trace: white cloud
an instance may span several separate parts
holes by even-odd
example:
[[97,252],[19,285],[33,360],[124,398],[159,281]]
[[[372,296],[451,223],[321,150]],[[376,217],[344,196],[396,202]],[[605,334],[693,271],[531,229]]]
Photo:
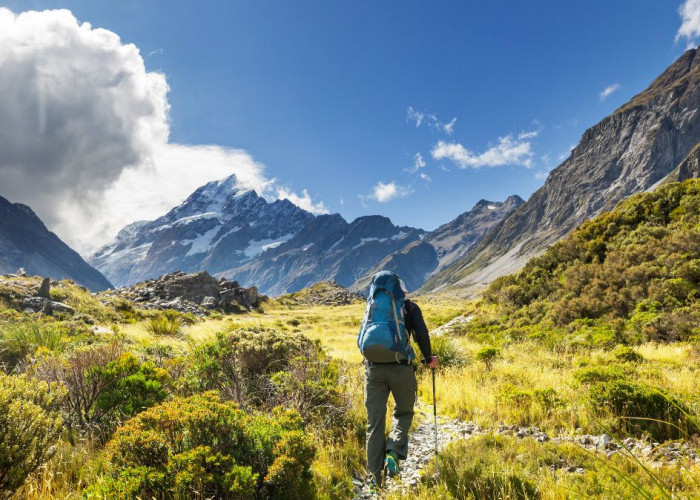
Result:
[[405,172],[414,173],[415,173],[426,166],[426,163],[420,152],[419,152],[414,155],[414,158],[413,167],[411,168],[404,169]]
[[416,111],[413,107],[409,106],[407,109],[407,121],[411,122],[415,122],[415,125],[417,128],[420,127],[425,117],[424,113]]
[[431,182],[432,180],[432,178],[428,175],[424,173],[421,173],[419,176],[421,179],[427,182]]
[[675,37],[675,41],[678,42],[681,38],[685,39],[689,48],[696,46],[696,38],[700,35],[700,0],[687,0],[680,6],[678,11],[682,22]]
[[[236,174],[240,188],[253,189],[268,196],[275,191],[275,179],[266,179],[263,165],[253,159],[246,151],[213,145],[184,145],[170,142],[168,87],[164,74],[147,71],[141,53],[135,45],[122,43],[118,35],[105,29],[95,29],[88,23],[79,23],[69,10],[16,13],[0,7],[0,123],[4,125],[0,137],[0,195],[30,205],[48,226],[78,250],[87,252],[107,242],[128,222],[158,217],[187,197],[193,190],[206,182]],[[286,192],[291,201],[319,210],[325,209],[322,203],[314,203],[305,191],[300,196]]]
[[326,214],[330,213],[329,211],[323,202],[314,202],[306,189],[302,190],[302,194],[301,196],[284,187],[279,187],[275,190],[277,191],[277,198],[282,199],[287,199],[297,206],[314,214]]
[[461,143],[450,143],[440,140],[431,151],[432,157],[437,160],[448,159],[461,168],[493,167],[507,165],[519,165],[531,168],[534,154],[532,147],[531,139],[536,137],[539,131],[533,132],[522,132],[516,139],[511,135],[500,137],[497,145],[492,147],[480,154],[476,154],[468,150]]
[[455,116],[451,121],[446,124],[443,125],[442,128],[445,133],[449,135],[452,135],[454,131],[454,127],[456,123],[457,119]]
[[614,84],[607,86],[604,90],[600,92],[599,97],[600,100],[603,101],[608,97],[615,92],[621,88],[619,87],[621,87],[619,83],[614,83]]
[[435,113],[430,113],[420,112],[416,110],[411,105],[407,109],[407,117],[406,121],[415,123],[417,129],[425,122],[427,126],[434,129],[439,132],[449,135],[453,134],[457,118],[455,117],[448,123],[441,122]]
[[535,173],[534,178],[537,180],[546,180],[548,176],[550,171],[548,170],[544,170],[546,171],[539,171]]
[[378,182],[372,189],[369,195],[361,195],[359,196],[363,204],[370,200],[374,200],[381,203],[385,203],[397,198],[405,197],[411,194],[414,191],[408,186],[397,185],[396,182],[392,181],[388,183]]

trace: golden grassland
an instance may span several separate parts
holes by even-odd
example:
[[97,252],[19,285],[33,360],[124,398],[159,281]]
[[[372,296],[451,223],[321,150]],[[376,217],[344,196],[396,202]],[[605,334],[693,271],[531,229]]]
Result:
[[[692,343],[661,344],[649,343],[633,347],[642,359],[633,365],[618,363],[609,349],[591,348],[561,353],[535,341],[507,342],[489,364],[477,359],[484,345],[466,336],[450,335],[434,341],[437,353],[460,362],[437,370],[437,411],[449,416],[472,421],[487,429],[506,423],[538,427],[553,435],[572,435],[582,432],[599,434],[609,428],[610,420],[594,413],[582,403],[582,387],[575,376],[582,368],[618,364],[636,381],[652,385],[679,396],[696,412],[700,401],[700,349]],[[528,498],[558,499],[583,497],[602,498],[694,498],[700,492],[698,468],[685,462],[650,470],[621,455],[606,460],[571,446],[512,439],[507,436],[490,436],[451,445],[442,458],[440,480],[431,480],[432,464],[426,471],[425,482],[406,498]],[[186,353],[200,343],[214,339],[219,331],[260,327],[300,333],[320,341],[329,354],[349,363],[348,386],[352,394],[353,410],[361,419],[363,414],[362,362],[355,343],[364,308],[362,303],[339,306],[291,307],[271,299],[263,305],[263,311],[214,317],[184,325],[177,336],[149,334],[148,318],[129,323],[122,321],[112,308],[104,308],[91,296],[69,287],[55,289],[55,298],[92,312],[105,337],[117,334],[136,348],[160,344],[172,347],[175,352]],[[79,441],[73,447],[63,442],[54,458],[31,477],[16,498],[78,498],[84,481],[99,475],[101,451]],[[322,442],[312,468],[323,498],[344,498],[333,493],[336,484],[360,474],[363,461],[362,437],[355,428],[347,436]],[[472,313],[475,304],[445,297],[417,297],[430,331],[459,315]],[[419,394],[427,404],[433,402],[430,373],[422,368],[419,372]],[[582,477],[563,472],[557,464],[566,462],[587,467]],[[402,498],[397,492],[388,498]]]

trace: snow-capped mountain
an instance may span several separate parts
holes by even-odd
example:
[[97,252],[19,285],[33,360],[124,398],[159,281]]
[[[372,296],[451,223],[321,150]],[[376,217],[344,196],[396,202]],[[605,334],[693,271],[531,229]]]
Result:
[[253,191],[237,189],[237,178],[233,175],[223,180],[211,182],[199,188],[181,204],[156,220],[136,222],[122,229],[113,243],[100,249],[90,258],[90,262],[105,274],[115,286],[125,286],[177,270],[192,272],[204,269],[213,274],[241,265],[267,249],[275,247],[290,239],[315,217],[287,200],[279,200],[269,203]]
[[296,291],[321,281],[331,280],[348,287],[388,255],[421,238],[426,232],[416,228],[395,226],[388,218],[381,216],[370,216],[360,217],[349,223],[338,214],[318,216],[291,239],[274,248],[268,250],[242,266],[228,270],[220,275],[247,284],[254,284],[269,294],[278,295]]

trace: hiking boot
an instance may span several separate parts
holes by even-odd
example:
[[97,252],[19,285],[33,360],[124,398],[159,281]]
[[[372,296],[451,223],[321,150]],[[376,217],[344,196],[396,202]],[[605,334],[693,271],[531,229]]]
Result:
[[379,495],[380,486],[377,484],[374,478],[371,478],[369,484],[369,492],[370,496],[375,497]]
[[392,450],[387,453],[385,458],[384,465],[385,477],[394,477],[400,473],[399,460],[396,452]]

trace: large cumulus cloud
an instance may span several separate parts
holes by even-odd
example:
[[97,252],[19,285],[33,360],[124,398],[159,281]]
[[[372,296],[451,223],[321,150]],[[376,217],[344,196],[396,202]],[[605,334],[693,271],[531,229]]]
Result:
[[263,167],[244,151],[211,145],[185,145],[169,143],[167,84],[164,74],[147,71],[138,48],[132,44],[124,44],[116,33],[79,23],[69,10],[16,13],[0,7],[0,195],[30,205],[50,227],[84,253],[103,243],[127,222],[159,216],[204,182],[236,173],[243,187],[271,193],[274,180],[265,179]]

